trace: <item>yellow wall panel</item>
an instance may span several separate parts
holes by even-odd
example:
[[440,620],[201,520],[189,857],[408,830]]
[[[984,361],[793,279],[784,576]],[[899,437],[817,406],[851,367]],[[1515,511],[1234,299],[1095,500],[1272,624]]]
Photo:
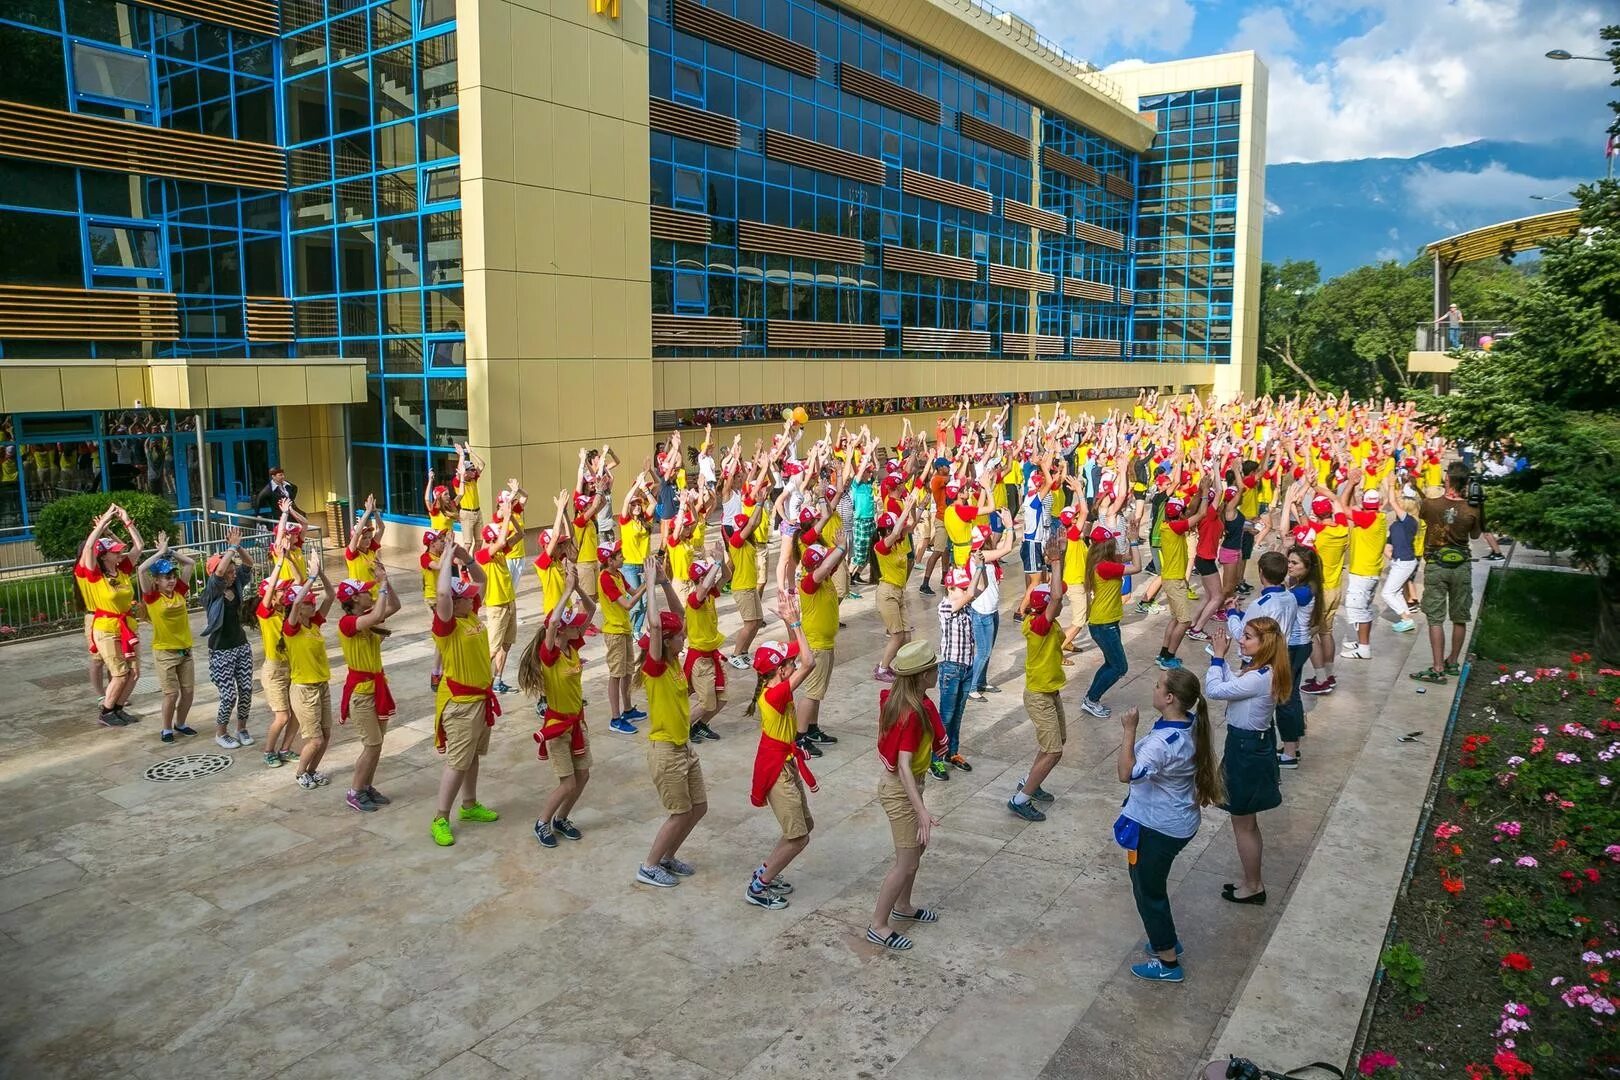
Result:
[[[576,192],[560,190],[554,193],[554,207],[553,224],[555,238],[552,273],[582,277],[594,276],[597,259],[591,234],[593,207],[591,195]],[[575,308],[564,308],[565,312],[579,310]]]
[[532,187],[550,187],[553,182],[553,170],[556,150],[554,132],[555,114],[560,110],[550,102],[516,95],[513,99],[513,134],[515,175],[519,184]]
[[519,444],[522,440],[520,404],[521,400],[518,372],[520,365],[516,359],[492,359],[488,365],[486,380],[488,408],[486,412],[488,430],[487,441],[490,446]]
[[555,326],[555,355],[565,359],[585,357],[592,353],[592,326],[589,313],[592,309],[591,291],[594,284],[590,278],[571,276],[555,276],[558,317]]
[[[560,18],[554,18],[551,30],[550,57],[553,102],[584,111],[590,108],[588,32],[584,27],[565,21],[567,17],[559,10]],[[574,5],[583,11],[585,4]],[[566,8],[567,0],[560,6]]]
[[549,99],[551,91],[551,66],[542,59],[549,56],[552,20],[546,15],[514,5],[510,11],[510,48],[514,93],[535,99]]
[[624,198],[625,122],[618,118],[592,114],[589,119],[589,175],[591,190],[596,194],[614,199]]
[[[614,37],[603,33],[587,34],[588,52],[588,84],[590,109],[608,116],[626,117],[625,84],[623,72],[627,59],[627,51],[623,43]],[[645,108],[644,100],[639,107]]]
[[552,144],[549,185],[574,192],[589,193],[593,188],[590,153],[590,114],[582,109],[554,106],[552,110]]
[[536,273],[523,273],[517,277],[516,319],[517,323],[517,356],[526,359],[548,359],[556,356],[557,331],[556,278],[548,274]]
[[592,256],[589,266],[593,276],[624,280],[628,271],[623,261],[625,246],[623,204],[617,200],[593,195],[590,199],[587,226],[589,230],[589,246]]

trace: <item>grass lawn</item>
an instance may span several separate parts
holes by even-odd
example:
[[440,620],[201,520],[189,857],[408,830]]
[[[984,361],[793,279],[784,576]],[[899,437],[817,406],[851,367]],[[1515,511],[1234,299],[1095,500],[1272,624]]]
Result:
[[1480,665],[1531,662],[1545,664],[1566,661],[1570,653],[1590,651],[1596,632],[1599,598],[1599,581],[1590,574],[1528,569],[1497,570],[1490,574],[1473,644]]

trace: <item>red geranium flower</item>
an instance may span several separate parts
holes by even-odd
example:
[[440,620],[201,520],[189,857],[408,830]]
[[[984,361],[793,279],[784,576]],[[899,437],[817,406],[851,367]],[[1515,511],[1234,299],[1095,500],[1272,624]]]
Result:
[[1515,1051],[1509,1050],[1499,1050],[1493,1058],[1493,1064],[1502,1074],[1506,1080],[1515,1080],[1533,1075],[1534,1070],[1532,1066],[1518,1057]]
[[1529,957],[1522,953],[1516,952],[1510,952],[1501,960],[1501,966],[1519,972],[1525,972],[1533,969],[1533,964]]

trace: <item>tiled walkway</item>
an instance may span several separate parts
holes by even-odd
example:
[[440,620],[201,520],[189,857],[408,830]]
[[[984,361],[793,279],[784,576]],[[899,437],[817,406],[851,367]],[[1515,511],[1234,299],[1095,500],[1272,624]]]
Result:
[[[174,749],[159,744],[155,692],[133,702],[144,722],[118,731],[96,727],[76,638],[0,649],[10,693],[0,731],[0,792],[8,812],[0,857],[0,962],[11,978],[0,1020],[0,1074],[22,1077],[547,1077],[1011,1077],[1178,1078],[1190,1075],[1260,954],[1292,884],[1413,643],[1378,625],[1372,662],[1342,662],[1339,693],[1313,702],[1304,769],[1284,775],[1284,807],[1263,816],[1269,907],[1233,907],[1217,896],[1237,867],[1226,816],[1212,810],[1172,875],[1189,979],[1181,987],[1140,984],[1128,973],[1143,936],[1110,826],[1125,791],[1113,776],[1119,723],[1085,717],[1076,706],[1097,654],[1087,651],[1070,671],[1068,756],[1046,785],[1058,796],[1045,824],[1024,824],[1003,806],[1034,749],[1020,705],[1023,648],[1015,627],[1005,627],[990,672],[1004,692],[968,706],[963,737],[975,771],[926,788],[943,825],[923,862],[916,898],[943,912],[908,955],[881,955],[862,935],[892,849],[876,794],[875,687],[868,677],[881,636],[871,597],[850,603],[823,725],[842,739],[817,765],[814,841],[792,869],[792,907],[768,913],[744,905],[741,890],[776,834],[773,817],[746,799],[757,728],[740,713],[752,675],[744,672],[703,756],[711,809],[682,853],[700,872],[673,891],[638,888],[630,880],[662,815],[646,773],[642,743],[593,720],[595,771],[574,817],[585,839],[545,851],[530,834],[552,771],[534,758],[533,712],[509,696],[479,788],[500,822],[458,826],[455,847],[437,849],[426,834],[440,764],[430,742],[427,617],[410,601],[384,654],[402,707],[376,779],[395,804],[375,814],[354,814],[341,801],[357,742],[341,727],[325,763],[333,786],[309,793],[245,748],[224,772],[176,785],[144,780],[146,766],[179,752],[209,753],[214,694],[204,677],[192,721],[205,735]],[[1148,706],[1162,617],[1126,617],[1131,675],[1108,696],[1114,707]],[[599,718],[606,698],[599,642],[586,648],[588,712]],[[531,574],[521,598],[526,642],[538,603]],[[913,590],[912,613],[921,627],[937,626]]]

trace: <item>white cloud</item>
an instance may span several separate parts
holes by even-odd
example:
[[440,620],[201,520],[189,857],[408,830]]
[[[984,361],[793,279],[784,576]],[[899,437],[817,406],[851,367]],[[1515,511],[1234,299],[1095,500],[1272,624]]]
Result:
[[[1514,172],[1497,162],[1493,162],[1479,172],[1445,171],[1422,165],[1407,177],[1404,184],[1404,193],[1416,208],[1428,211],[1453,211],[1477,208],[1502,208],[1517,212],[1510,216],[1526,216],[1538,212],[1538,203],[1530,199],[1531,195],[1562,196],[1585,180],[1579,178],[1545,179]],[[1543,203],[1539,210],[1550,210],[1570,203],[1567,197]]]
[[1191,37],[1196,12],[1189,0],[1131,0],[1122,4],[1116,0],[999,0],[999,5],[1033,24],[1037,30],[1080,58],[1093,59],[1124,49],[1172,53],[1183,49]]
[[1272,163],[1406,155],[1486,137],[1532,141],[1586,135],[1596,140],[1609,120],[1606,65],[1582,62],[1559,63],[1543,58],[1548,49],[1597,50],[1596,31],[1605,21],[1603,8],[1592,0],[1455,0],[1447,4],[1371,0],[1355,5],[1341,1],[1327,5],[1332,17],[1370,13],[1371,29],[1337,44],[1326,54],[1307,55],[1286,17],[1274,7],[1251,12],[1240,23],[1228,47],[1257,48],[1270,70],[1268,157]]

